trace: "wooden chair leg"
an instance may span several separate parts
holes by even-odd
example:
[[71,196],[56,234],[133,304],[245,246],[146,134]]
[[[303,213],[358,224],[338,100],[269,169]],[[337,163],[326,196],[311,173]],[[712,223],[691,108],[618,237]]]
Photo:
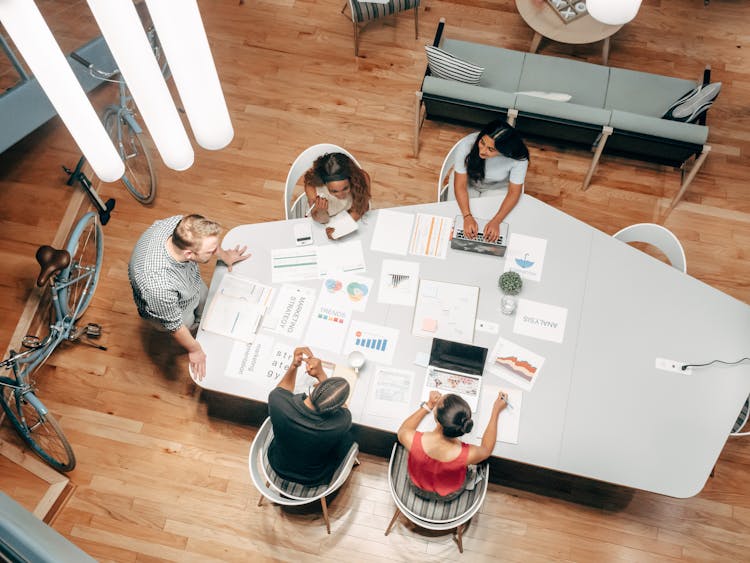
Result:
[[354,53],[356,58],[358,55],[358,40],[359,30],[358,25],[357,23],[353,21],[354,35]]
[[414,156],[417,157],[419,150],[419,138],[422,122],[422,94],[421,90],[416,92],[415,109],[414,133],[413,146]]
[[[260,507],[262,504],[262,502],[264,498],[264,497],[261,493],[257,506]],[[267,487],[269,486],[269,482],[267,481],[266,480],[265,486]]]
[[506,120],[508,124],[514,127],[518,116],[518,110],[514,108],[509,108],[507,114]]
[[400,514],[400,510],[397,508],[384,534],[386,536],[387,536],[396,522]]
[[464,526],[463,524],[459,526],[458,526],[456,534],[456,539],[458,546],[459,552],[463,554],[462,535],[462,534]]
[[419,39],[418,30],[418,19],[419,5],[417,5],[414,10],[415,26],[415,39]]
[[345,14],[344,13],[348,5],[348,1],[345,1],[343,6],[341,10],[341,14]]
[[588,187],[598,164],[601,155],[608,138],[613,132],[613,128],[608,126],[604,126],[601,134],[586,176],[583,182],[582,191],[585,191]]
[[330,530],[330,524],[327,505],[326,499],[325,497],[321,497],[321,501],[323,516],[325,521],[327,532],[330,536],[331,531]]
[[703,164],[711,149],[711,145],[704,145],[700,154],[696,160],[687,176],[682,183],[678,192],[674,197],[664,215],[664,220],[680,200],[695,177],[697,173]]

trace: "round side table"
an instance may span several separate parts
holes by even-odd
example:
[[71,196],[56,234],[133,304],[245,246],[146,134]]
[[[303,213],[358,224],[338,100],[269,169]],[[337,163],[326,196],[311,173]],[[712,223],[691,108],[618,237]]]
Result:
[[603,64],[607,65],[610,45],[610,37],[620,29],[623,25],[612,25],[601,23],[587,14],[569,23],[565,23],[555,12],[546,0],[516,0],[516,5],[519,13],[523,19],[535,33],[531,43],[529,51],[535,54],[543,37],[557,42],[571,44],[585,44],[603,41],[602,50],[602,56]]

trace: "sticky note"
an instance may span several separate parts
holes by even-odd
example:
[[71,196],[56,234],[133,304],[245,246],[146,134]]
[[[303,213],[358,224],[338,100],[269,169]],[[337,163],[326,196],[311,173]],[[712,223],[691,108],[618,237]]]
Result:
[[422,330],[428,332],[435,332],[437,329],[437,324],[438,324],[436,319],[428,318],[423,318],[422,323]]

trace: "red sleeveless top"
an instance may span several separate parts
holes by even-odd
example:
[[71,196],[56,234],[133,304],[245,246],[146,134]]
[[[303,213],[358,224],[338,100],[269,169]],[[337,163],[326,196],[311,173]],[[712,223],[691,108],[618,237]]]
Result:
[[469,444],[462,443],[461,451],[457,457],[450,461],[444,462],[429,457],[424,450],[422,444],[422,432],[415,432],[408,460],[408,473],[413,483],[422,490],[434,492],[442,496],[458,491],[464,484],[467,471],[467,462],[469,451]]

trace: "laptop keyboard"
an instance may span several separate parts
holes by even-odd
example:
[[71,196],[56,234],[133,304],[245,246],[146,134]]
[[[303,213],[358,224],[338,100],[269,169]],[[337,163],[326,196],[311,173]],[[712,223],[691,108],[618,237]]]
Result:
[[492,241],[492,242],[484,240],[483,233],[477,233],[476,238],[472,239],[467,238],[462,229],[458,229],[455,233],[455,237],[467,240],[473,240],[487,244],[495,244],[501,246],[503,245],[503,238],[501,235],[496,241]]

